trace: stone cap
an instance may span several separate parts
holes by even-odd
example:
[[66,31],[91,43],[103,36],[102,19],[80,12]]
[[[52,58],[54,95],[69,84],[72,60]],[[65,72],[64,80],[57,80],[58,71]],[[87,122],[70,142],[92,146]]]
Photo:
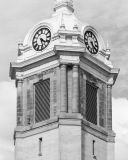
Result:
[[55,4],[54,11],[56,11],[60,8],[67,8],[72,12],[74,12],[73,4],[73,0],[55,0]]

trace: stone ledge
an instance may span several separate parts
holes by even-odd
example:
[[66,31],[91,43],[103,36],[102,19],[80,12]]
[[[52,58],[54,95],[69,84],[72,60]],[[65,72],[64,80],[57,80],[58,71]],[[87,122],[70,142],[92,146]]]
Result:
[[52,130],[58,128],[59,124],[58,126],[58,123],[54,123],[52,124],[38,128],[36,128],[34,129],[21,132],[22,131],[15,131],[16,133],[15,134],[15,138],[13,139],[20,138],[24,138],[39,134],[44,132]]
[[84,117],[80,115],[82,114],[78,113],[61,113],[58,117],[61,119],[68,119],[66,118],[71,119],[82,119]]
[[99,126],[97,126],[89,122],[84,119],[82,121],[82,130],[83,130],[101,139],[107,142],[110,142],[115,143],[115,138],[116,134],[112,131],[108,131],[105,129]]
[[39,123],[28,125],[30,126],[20,126],[16,127],[15,131],[18,132],[23,132],[31,130],[42,127],[43,126],[51,125],[52,124],[58,122],[58,117],[57,117],[47,120],[44,121]]
[[64,125],[77,126],[81,126],[81,130],[82,130],[95,136],[107,142],[115,143],[115,133],[112,131],[108,131],[105,129],[99,126],[97,126],[85,120],[79,113],[69,114],[65,113],[61,113],[60,115],[56,117],[49,120],[28,126],[21,126],[16,128],[15,130],[14,137],[14,141],[17,138],[24,138],[41,133],[52,130],[60,127],[58,126],[60,125]]

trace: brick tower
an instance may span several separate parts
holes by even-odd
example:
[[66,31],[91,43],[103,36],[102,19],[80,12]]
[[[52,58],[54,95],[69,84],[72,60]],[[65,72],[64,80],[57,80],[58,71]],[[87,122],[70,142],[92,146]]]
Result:
[[114,68],[109,60],[111,54],[108,45],[105,47],[103,39],[97,31],[91,26],[78,20],[73,13],[74,12],[72,0],[56,0],[54,10],[55,12],[51,18],[42,21],[33,27],[28,33],[23,43],[19,43],[17,62],[11,63],[10,68],[10,77],[16,81],[17,93],[17,125],[14,132],[15,152],[15,160],[94,160],[114,160],[114,146],[115,134],[112,129],[112,87],[115,82],[119,72],[119,69]]

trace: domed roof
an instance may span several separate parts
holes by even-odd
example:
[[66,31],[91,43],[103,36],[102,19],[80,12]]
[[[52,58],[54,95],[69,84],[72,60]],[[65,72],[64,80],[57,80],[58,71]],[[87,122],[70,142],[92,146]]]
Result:
[[[84,33],[88,30],[89,30],[94,33],[95,37],[98,39],[99,45],[99,51],[103,51],[102,54],[105,52],[105,46],[101,36],[98,33],[93,27],[86,23],[84,23],[77,18],[73,13],[74,12],[73,5],[73,1],[71,0],[55,0],[55,5],[54,10],[55,12],[50,19],[46,19],[42,21],[37,24],[29,31],[24,40],[23,45],[21,48],[21,53],[19,57],[17,62],[20,62],[31,58],[38,55],[43,54],[47,52],[52,51],[55,45],[72,46],[85,47],[84,37]],[[45,28],[51,32],[51,38],[50,42],[46,48],[39,52],[35,50],[34,50],[32,42],[33,40],[33,38],[36,33],[40,28]],[[104,61],[105,55],[103,56],[97,55],[96,58],[101,59],[99,60]]]

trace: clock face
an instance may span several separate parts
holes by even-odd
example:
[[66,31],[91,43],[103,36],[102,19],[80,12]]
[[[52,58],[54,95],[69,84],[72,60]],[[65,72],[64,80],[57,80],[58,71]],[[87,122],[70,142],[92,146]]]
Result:
[[99,49],[98,42],[98,41],[95,35],[90,31],[86,31],[84,37],[84,41],[86,46],[88,50],[91,54],[97,54]]
[[38,30],[35,34],[32,41],[33,48],[37,51],[41,51],[45,49],[49,44],[51,39],[51,33],[49,29],[47,28],[42,28]]

